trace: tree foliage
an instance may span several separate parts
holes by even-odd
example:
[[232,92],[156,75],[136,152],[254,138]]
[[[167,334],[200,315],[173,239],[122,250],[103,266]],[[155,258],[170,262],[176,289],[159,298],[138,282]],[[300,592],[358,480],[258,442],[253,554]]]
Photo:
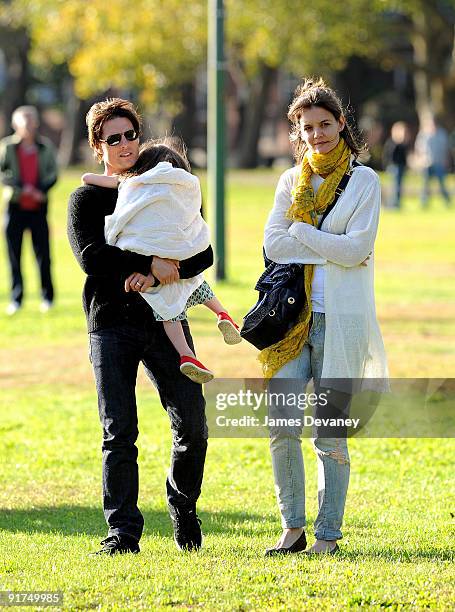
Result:
[[[110,87],[136,88],[147,105],[152,105],[162,93],[166,94],[183,83],[191,81],[197,69],[205,61],[207,33],[206,0],[197,0],[185,5],[179,0],[136,0],[133,5],[130,0],[92,0],[88,3],[65,0],[9,0],[0,4],[0,24],[14,26],[28,26],[33,43],[32,61],[43,68],[67,63],[78,95],[85,98]],[[399,61],[389,43],[395,34],[388,15],[402,15],[406,19],[398,34],[415,47],[413,70],[439,71],[444,79],[453,79],[453,31],[455,0],[345,0],[341,3],[330,0],[291,3],[286,0],[225,0],[227,19],[228,59],[242,69],[247,84],[265,67],[285,69],[299,76],[310,73],[330,74],[341,69],[351,55],[374,57],[386,65]],[[446,60],[441,66],[441,57],[446,53]],[[425,53],[418,53],[425,46]]]
[[[417,110],[421,118],[430,112],[453,116],[451,123],[455,124],[455,111],[449,111],[455,90],[455,0],[316,0],[312,2],[279,0],[225,0],[228,67],[237,86],[238,102],[242,107],[247,164],[255,162],[257,142],[264,112],[264,101],[279,69],[300,78],[311,73],[330,77],[343,68],[351,56],[368,57],[388,71],[401,63],[413,76]],[[0,4],[0,30],[25,33],[31,40],[31,51],[27,58],[43,73],[56,74],[55,66],[74,81],[74,90],[79,98],[87,99],[113,87],[137,92],[143,106],[152,109],[160,103],[172,116],[178,113],[182,86],[192,83],[200,67],[205,65],[207,37],[207,1],[201,0],[185,3],[180,0],[92,0],[86,3],[73,0],[2,0]],[[7,36],[3,36],[0,46],[4,47]]]
[[261,64],[273,67],[282,67],[298,75],[310,73],[331,73],[342,68],[350,55],[364,55],[377,49],[378,39],[375,35],[378,25],[378,20],[370,11],[366,11],[367,2],[363,0],[346,0],[340,3],[329,0],[320,0],[313,2],[289,2],[285,0],[256,0],[246,3],[241,0],[226,0],[228,14],[227,23],[228,36],[233,52],[240,53],[248,75],[252,75]]
[[[444,116],[448,124],[455,125],[455,112],[452,101],[455,93],[455,0],[374,0],[373,10],[379,15],[388,15],[389,30],[382,33],[379,62],[389,69],[400,64],[413,74],[417,114],[422,122],[428,115]],[[403,45],[407,43],[412,49],[412,54],[408,55],[402,53]]]
[[144,104],[150,106],[155,103],[160,91],[166,91],[184,82],[191,81],[195,71],[205,57],[206,37],[206,14],[205,1],[194,2],[182,7],[180,0],[137,0],[133,3],[129,0],[93,0],[89,3],[61,0],[15,0],[10,4],[8,12],[10,19],[28,25],[33,43],[32,60],[43,67],[66,63],[75,82],[75,91],[82,99],[111,87],[137,88]]
[[[206,0],[197,0],[185,5],[179,0],[136,0],[133,5],[130,0],[93,0],[89,3],[64,0],[13,0],[3,4],[3,19],[29,26],[33,43],[32,60],[43,67],[66,63],[75,80],[76,91],[82,98],[113,86],[126,88],[135,87],[141,92],[143,100],[149,104],[156,100],[157,94],[191,79],[197,68],[205,60],[207,33]],[[327,73],[340,69],[350,55],[370,52],[378,40],[373,34],[377,23],[365,0],[346,0],[342,3],[324,0],[291,3],[286,0],[226,0],[228,55],[243,64],[247,78],[251,78],[263,65],[273,68],[282,67],[299,75],[310,72]],[[347,24],[353,26],[347,32]]]

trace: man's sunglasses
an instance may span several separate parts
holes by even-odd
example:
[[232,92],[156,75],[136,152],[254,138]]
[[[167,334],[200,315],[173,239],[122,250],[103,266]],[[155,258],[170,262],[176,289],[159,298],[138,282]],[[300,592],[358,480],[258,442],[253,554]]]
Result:
[[133,128],[122,133],[113,134],[108,136],[105,140],[100,139],[101,142],[106,142],[110,146],[115,146],[121,143],[122,136],[126,136],[125,137],[127,141],[133,141],[137,139],[139,135]]

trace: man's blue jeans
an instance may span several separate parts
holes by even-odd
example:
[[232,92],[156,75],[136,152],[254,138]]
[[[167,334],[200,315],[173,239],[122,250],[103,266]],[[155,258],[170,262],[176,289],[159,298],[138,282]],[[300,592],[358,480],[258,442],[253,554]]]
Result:
[[[128,534],[139,541],[143,528],[143,517],[137,505],[139,485],[136,442],[138,435],[138,425],[135,389],[138,366],[142,362],[149,377],[159,392],[161,403],[169,415],[173,440],[170,469],[166,483],[168,505],[172,508],[194,508],[200,493],[207,446],[207,428],[205,414],[205,405],[201,385],[194,383],[180,372],[178,354],[165,334],[162,324],[137,321],[90,333],[90,357],[94,371],[98,397],[99,415],[103,430],[103,508],[110,535]],[[182,322],[189,346],[193,346],[187,321]]]
[[393,184],[392,191],[390,199],[390,207],[395,208],[401,208],[402,185],[404,177],[406,170],[406,166],[394,164],[389,167],[389,171],[391,175],[393,180]]
[[[318,495],[319,511],[314,524],[315,538],[323,540],[336,540],[342,538],[341,527],[343,518],[350,473],[350,461],[347,446],[346,437],[325,437],[328,433],[318,432],[313,442],[318,464]],[[304,467],[301,446],[301,429],[272,428],[270,432],[270,446],[277,499],[282,519],[282,528],[305,527],[305,482]],[[324,351],[325,323],[325,314],[315,312],[313,316],[309,337],[300,356],[285,365],[272,379],[270,387],[273,390],[273,382],[279,388],[281,379],[293,379],[290,384],[298,383],[302,393],[312,377],[316,383],[321,379]]]
[[431,178],[435,178],[438,180],[441,194],[448,206],[451,204],[451,198],[445,183],[446,171],[443,165],[435,164],[428,167],[424,170],[424,184],[421,199],[423,208],[427,206],[430,198],[430,182]]

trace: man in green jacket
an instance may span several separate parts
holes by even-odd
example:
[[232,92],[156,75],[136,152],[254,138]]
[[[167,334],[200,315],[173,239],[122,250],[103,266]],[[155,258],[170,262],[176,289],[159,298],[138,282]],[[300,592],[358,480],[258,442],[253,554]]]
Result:
[[48,202],[47,193],[57,180],[57,169],[55,152],[50,142],[37,134],[39,124],[38,113],[34,106],[21,106],[15,110],[12,116],[12,124],[15,134],[0,141],[0,172],[6,209],[6,240],[11,272],[11,301],[7,309],[7,314],[13,315],[21,308],[23,297],[23,281],[20,264],[23,234],[26,229],[30,229],[34,251],[40,272],[42,292],[41,312],[45,312],[51,308],[54,300],[54,291],[52,282],[47,214]]

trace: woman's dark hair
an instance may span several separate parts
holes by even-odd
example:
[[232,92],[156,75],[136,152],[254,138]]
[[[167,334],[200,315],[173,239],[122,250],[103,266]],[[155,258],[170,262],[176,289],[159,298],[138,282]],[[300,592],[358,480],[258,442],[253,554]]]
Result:
[[125,177],[130,177],[140,175],[156,166],[159,162],[168,162],[175,168],[179,168],[191,172],[191,168],[186,155],[185,145],[179,139],[173,138],[164,138],[166,139],[150,140],[141,145],[138,158],[136,162],[132,167],[121,175]]
[[354,156],[358,157],[361,152],[365,150],[365,145],[356,130],[348,125],[345,111],[341,101],[333,89],[328,86],[322,78],[307,78],[295,91],[294,98],[291,103],[288,110],[288,118],[292,125],[290,132],[290,140],[293,145],[295,158],[297,163],[301,163],[307,150],[307,146],[302,138],[301,133],[300,119],[303,111],[313,106],[324,108],[334,116],[337,121],[343,116],[346,121],[345,128],[339,133],[344,139]]

